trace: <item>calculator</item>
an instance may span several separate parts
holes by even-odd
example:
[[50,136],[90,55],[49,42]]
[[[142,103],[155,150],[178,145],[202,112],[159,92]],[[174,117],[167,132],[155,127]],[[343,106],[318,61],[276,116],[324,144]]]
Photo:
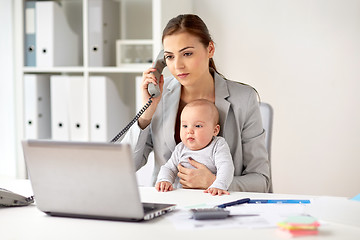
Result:
[[199,208],[197,209],[193,209],[189,210],[192,212],[192,218],[196,220],[200,220],[217,219],[223,219],[228,217],[230,212],[230,211],[220,208]]

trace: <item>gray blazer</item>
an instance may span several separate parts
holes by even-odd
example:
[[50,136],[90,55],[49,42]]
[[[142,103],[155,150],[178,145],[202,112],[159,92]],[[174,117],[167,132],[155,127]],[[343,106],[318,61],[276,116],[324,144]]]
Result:
[[[230,191],[269,192],[269,186],[270,170],[267,151],[265,145],[265,132],[263,128],[256,91],[249,86],[225,79],[218,74],[214,72],[215,86],[215,103],[219,111],[221,129],[219,135],[225,138],[229,146],[233,159],[235,169],[234,178],[229,188]],[[162,98],[157,107],[151,123],[143,130],[136,124],[134,124],[121,142],[130,143],[133,148],[136,168],[139,169],[146,164],[149,153],[154,150],[155,164],[153,174],[153,185],[154,185],[161,166],[167,162],[175,148],[176,144],[174,137],[175,125],[181,90],[181,85],[173,76],[165,79]]]

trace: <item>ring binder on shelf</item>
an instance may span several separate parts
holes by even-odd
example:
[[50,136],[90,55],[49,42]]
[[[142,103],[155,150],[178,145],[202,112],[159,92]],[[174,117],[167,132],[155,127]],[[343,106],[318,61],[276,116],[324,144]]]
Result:
[[25,135],[26,139],[51,139],[51,124],[50,101],[50,75],[34,74],[24,74],[24,95],[25,117]]
[[68,66],[79,66],[79,57],[78,36],[70,27],[67,21],[63,7],[59,3],[48,1],[41,2],[37,1],[36,5],[36,59],[38,68],[39,67]]
[[89,66],[115,66],[115,49],[116,39],[118,35],[119,23],[118,25],[119,20],[115,18],[119,15],[119,8],[118,3],[112,1],[102,0],[89,0],[88,4],[89,6],[88,24],[89,30],[88,34],[89,44]]
[[87,103],[86,86],[85,87],[86,82],[83,76],[72,76],[68,78],[69,83],[69,87],[68,92],[69,90],[68,106],[70,125],[70,141],[88,141],[89,137],[88,130],[88,125],[87,116],[85,111]]
[[76,141],[87,141],[89,140],[87,115],[85,114],[86,104],[86,96],[85,79],[81,76],[59,76],[53,75],[51,78],[51,90],[52,136],[53,140]]
[[125,126],[130,119],[129,108],[122,100],[120,97],[117,86],[113,80],[107,77],[103,76],[91,76],[89,80],[90,96],[90,141],[99,142],[109,142],[115,133],[119,132],[123,126]]
[[69,85],[68,76],[62,76],[52,75],[51,78],[51,123],[52,139],[55,140],[66,141],[70,140],[70,132],[68,110],[68,103],[69,95],[68,91]]
[[26,1],[25,4],[25,44],[24,48],[25,60],[25,66],[36,66],[36,27],[35,29],[36,21],[36,1]]

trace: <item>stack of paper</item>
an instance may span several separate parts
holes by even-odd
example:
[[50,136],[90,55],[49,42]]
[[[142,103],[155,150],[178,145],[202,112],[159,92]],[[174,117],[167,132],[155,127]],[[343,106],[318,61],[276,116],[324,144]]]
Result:
[[279,228],[285,233],[290,234],[290,236],[294,237],[299,236],[314,235],[318,234],[318,228],[320,225],[318,221],[313,217],[307,215],[304,215],[300,216],[296,216],[288,217],[285,221],[278,223]]

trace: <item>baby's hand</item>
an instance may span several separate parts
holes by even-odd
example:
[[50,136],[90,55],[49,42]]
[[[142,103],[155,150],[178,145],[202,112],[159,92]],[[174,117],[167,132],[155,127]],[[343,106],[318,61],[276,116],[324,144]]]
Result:
[[214,188],[209,188],[207,189],[203,192],[208,193],[209,193],[214,196],[214,195],[218,195],[220,196],[224,194],[227,195],[231,194],[227,191],[222,189]]
[[155,187],[157,191],[159,191],[163,192],[172,191],[173,189],[173,187],[171,183],[166,181],[164,181],[156,183]]

